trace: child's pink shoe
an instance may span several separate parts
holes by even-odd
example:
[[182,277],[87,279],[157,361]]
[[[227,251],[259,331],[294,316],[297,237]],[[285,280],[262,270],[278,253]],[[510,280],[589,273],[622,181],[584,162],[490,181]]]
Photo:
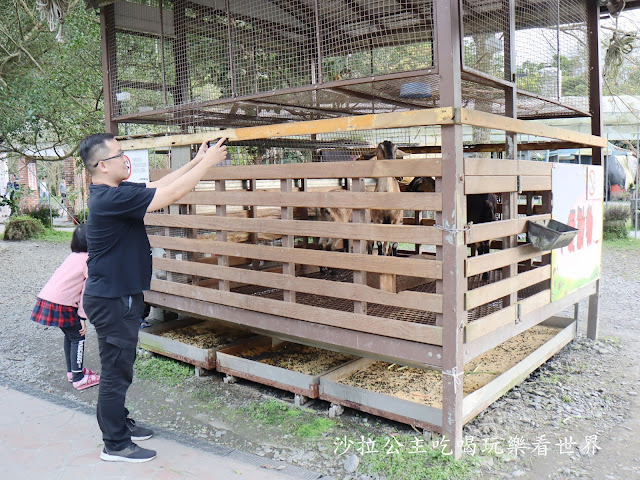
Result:
[[[87,368],[83,368],[83,374],[86,375],[94,375],[98,373],[92,370]],[[72,372],[67,372],[67,377],[69,382],[73,382],[73,376]]]
[[100,375],[91,374],[90,375],[86,375],[80,380],[76,382],[73,382],[73,387],[78,390],[82,390],[88,388],[98,385],[100,381]]

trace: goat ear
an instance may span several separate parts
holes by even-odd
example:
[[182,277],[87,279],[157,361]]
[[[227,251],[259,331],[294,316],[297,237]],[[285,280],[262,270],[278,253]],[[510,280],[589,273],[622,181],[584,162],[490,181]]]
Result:
[[359,160],[370,160],[376,158],[376,150],[371,150],[371,151],[364,153],[357,159]]
[[399,149],[396,149],[396,158],[400,159],[404,157],[407,153]]

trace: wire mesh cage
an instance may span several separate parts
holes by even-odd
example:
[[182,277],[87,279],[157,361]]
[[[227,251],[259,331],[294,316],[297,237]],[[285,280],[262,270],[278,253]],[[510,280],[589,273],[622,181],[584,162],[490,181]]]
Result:
[[[133,0],[106,6],[106,38],[113,119],[120,124],[145,125],[145,131],[190,133],[214,128],[246,126],[446,106],[440,104],[436,48],[438,39],[433,0],[328,0]],[[589,80],[585,59],[587,0],[462,0],[463,102],[482,111],[504,114],[504,89],[514,81],[518,91],[517,115],[523,118],[586,115]]]

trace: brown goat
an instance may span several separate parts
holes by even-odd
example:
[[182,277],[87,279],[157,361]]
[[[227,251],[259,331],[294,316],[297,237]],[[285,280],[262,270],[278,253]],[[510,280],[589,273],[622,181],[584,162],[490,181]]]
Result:
[[[395,209],[391,210],[373,209],[371,212],[371,221],[376,224],[392,224],[399,225],[403,224],[404,211]],[[397,146],[390,141],[383,141],[376,148],[375,155],[371,160],[397,159]],[[379,177],[374,192],[387,192],[398,193],[401,191],[397,180],[393,177]],[[397,242],[378,242],[378,251],[379,255],[396,255],[397,251]],[[368,241],[368,252],[372,254],[373,246],[373,241]]]
[[[344,223],[351,222],[353,213],[351,209],[339,208],[323,208],[316,208],[316,220],[323,221],[342,222]],[[319,240],[320,249],[324,250],[335,251],[342,250],[344,247],[343,239],[325,237],[321,237]]]
[[407,190],[410,192],[435,192],[435,181],[433,177],[414,177],[412,181],[409,184]]

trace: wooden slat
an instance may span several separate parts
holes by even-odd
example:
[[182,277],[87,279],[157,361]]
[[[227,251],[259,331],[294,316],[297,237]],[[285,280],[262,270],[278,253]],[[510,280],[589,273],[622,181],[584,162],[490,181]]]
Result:
[[222,130],[214,132],[203,132],[191,134],[171,135],[172,136],[127,140],[119,140],[122,150],[146,149],[172,146],[200,144],[205,141],[215,138],[225,137],[233,141],[261,139],[301,135],[395,128],[416,126],[454,124],[454,109],[449,107],[385,113],[288,123]]
[[560,128],[548,126],[538,121],[525,121],[479,111],[461,108],[461,122],[464,124],[493,129],[532,135],[583,144],[588,146],[606,148],[608,139]]
[[159,247],[167,249],[224,255],[232,257],[245,257],[285,263],[290,262],[311,265],[317,265],[337,268],[403,275],[433,279],[440,279],[442,275],[442,262],[429,259],[407,258],[354,254],[305,249],[276,247],[193,239],[154,235],[150,235],[149,240],[152,247]]
[[385,292],[363,285],[301,277],[292,277],[268,272],[234,268],[227,268],[214,265],[160,258],[154,258],[154,269],[162,270],[217,279],[223,279],[239,283],[257,285],[267,287],[313,294],[321,292],[323,296],[334,297],[357,301],[363,301],[398,307],[441,313],[442,309],[442,295],[436,294],[406,291],[395,294]]
[[526,244],[514,248],[510,248],[502,251],[466,258],[466,276],[470,277],[477,274],[515,264],[519,262],[543,255],[546,252],[537,249],[530,244]]
[[221,217],[194,215],[186,215],[146,214],[145,219],[145,225],[185,228],[190,228],[244,232],[268,233],[273,234],[369,240],[373,239],[385,241],[439,245],[442,243],[442,232],[434,227],[422,226],[418,227],[399,225],[383,225],[295,220],[262,219],[250,218]]
[[517,316],[517,305],[511,305],[505,308],[467,324],[465,327],[465,343],[470,342],[495,330],[516,320]]
[[543,306],[525,315],[521,315],[520,322],[508,324],[499,328],[483,338],[469,343],[465,343],[465,363],[476,357],[537,324],[544,321],[570,307],[587,297],[595,291],[596,280],[587,285],[578,289],[557,301]]
[[467,311],[477,307],[498,299],[532,285],[534,285],[550,278],[551,270],[551,265],[546,265],[497,282],[492,283],[466,292],[465,297],[465,307]]
[[517,191],[517,176],[465,176],[465,194],[468,195],[472,194],[493,193],[513,192]]
[[521,176],[521,185],[520,189],[522,192],[533,191],[535,192],[551,190],[552,187],[551,176]]
[[230,180],[258,179],[262,180],[277,179],[292,179],[305,178],[309,179],[376,178],[390,176],[399,177],[406,176],[410,177],[419,176],[442,176],[442,162],[440,158],[413,157],[409,159],[384,160],[370,161],[332,162],[271,165],[233,166],[212,168],[203,178],[203,180],[225,179]]
[[467,423],[512,388],[525,380],[530,373],[541,365],[548,359],[563,348],[567,344],[576,337],[576,333],[575,324],[570,324],[543,345],[537,349],[516,365],[502,374],[497,378],[488,384],[465,397],[463,410],[464,412],[464,422]]
[[537,310],[542,307],[547,305],[551,303],[551,290],[547,289],[520,301],[521,308],[520,315],[524,316]]
[[541,215],[535,215],[513,219],[472,225],[466,233],[465,240],[467,244],[524,233],[527,231],[527,221],[540,221],[552,218],[550,214],[543,214]]
[[240,191],[217,192],[213,191],[190,192],[175,204],[217,205],[232,205],[286,207],[286,206],[313,208],[317,207],[336,208],[395,209],[440,211],[442,207],[442,193],[420,193],[352,192],[348,191],[330,192],[272,192],[258,191],[254,192]]
[[508,160],[484,158],[465,158],[464,170],[465,175],[474,176],[505,176],[518,175],[527,176],[531,175],[538,176],[551,176],[552,168],[553,164],[548,162],[531,161],[521,160]]
[[151,290],[233,307],[315,323],[375,334],[393,338],[408,339],[417,342],[435,345],[442,345],[442,328],[438,327],[390,319],[357,314],[349,312],[290,303],[271,299],[239,294],[161,280],[153,279],[151,283]]

